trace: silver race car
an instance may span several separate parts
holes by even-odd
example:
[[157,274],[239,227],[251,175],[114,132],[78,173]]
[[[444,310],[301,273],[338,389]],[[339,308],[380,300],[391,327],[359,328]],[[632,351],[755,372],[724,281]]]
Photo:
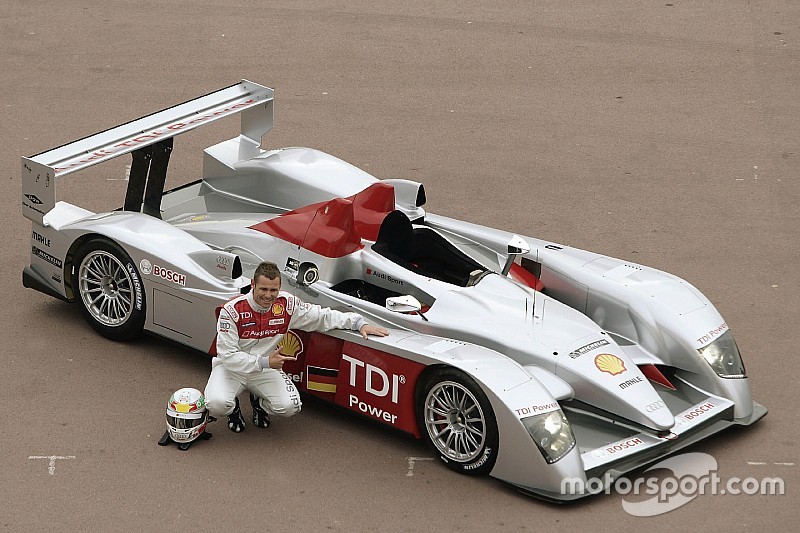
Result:
[[[766,414],[766,409],[752,400],[744,365],[728,325],[707,298],[688,282],[655,269],[558,244],[427,213],[423,184],[406,180],[381,180],[331,155],[310,148],[261,149],[261,139],[273,126],[273,90],[247,80],[210,94],[22,160],[22,211],[32,222],[30,265],[23,270],[23,285],[78,304],[89,323],[103,336],[124,341],[148,331],[208,353],[214,350],[216,308],[249,288],[250,277],[261,260],[275,261],[283,270],[283,286],[308,302],[361,313],[369,322],[390,328],[390,336],[365,339],[347,330],[325,334],[290,331],[282,340],[283,352],[298,357],[283,368],[300,390],[426,440],[449,467],[464,474],[489,474],[535,496],[565,501],[588,495],[587,480],[600,478],[607,487],[614,479],[733,425],[750,425]],[[124,208],[97,214],[56,199],[56,185],[66,175],[130,152],[132,159]],[[174,136],[237,113],[241,120],[241,134],[204,150],[203,178],[173,190],[163,191]]]

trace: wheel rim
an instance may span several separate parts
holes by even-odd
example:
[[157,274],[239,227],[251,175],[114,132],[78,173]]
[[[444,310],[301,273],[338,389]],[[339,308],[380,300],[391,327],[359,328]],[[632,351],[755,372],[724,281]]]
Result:
[[133,312],[133,284],[129,273],[119,260],[113,255],[107,252],[98,250],[90,253],[84,258],[79,267],[79,292],[85,307],[95,320],[105,326],[114,327],[124,324]]
[[486,441],[486,424],[483,412],[477,400],[467,388],[456,382],[447,381],[436,384],[426,396],[424,411],[426,429],[431,440],[438,450],[448,458],[461,462],[471,461],[480,455]]

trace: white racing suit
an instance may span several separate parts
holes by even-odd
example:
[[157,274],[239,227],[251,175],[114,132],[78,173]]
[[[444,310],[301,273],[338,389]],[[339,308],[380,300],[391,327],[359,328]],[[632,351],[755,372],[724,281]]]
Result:
[[252,292],[232,299],[221,308],[217,323],[216,356],[212,358],[212,370],[205,391],[207,409],[214,417],[226,416],[234,410],[236,398],[245,388],[258,397],[261,407],[275,415],[288,417],[298,413],[301,408],[299,393],[291,380],[282,371],[260,366],[259,357],[266,357],[274,350],[289,328],[307,331],[327,331],[331,329],[346,329],[359,330],[365,323],[364,319],[356,313],[346,313],[302,302],[299,298],[281,290],[270,308],[263,308],[254,301]]

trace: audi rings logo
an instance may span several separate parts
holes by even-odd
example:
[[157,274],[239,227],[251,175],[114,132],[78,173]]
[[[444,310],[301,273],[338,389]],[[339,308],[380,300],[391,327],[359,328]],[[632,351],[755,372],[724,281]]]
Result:
[[223,256],[216,256],[216,268],[227,272],[231,264],[230,258]]
[[651,413],[657,410],[661,409],[665,407],[665,403],[662,401],[658,401],[647,405],[645,408],[645,412]]
[[147,275],[151,274],[152,270],[152,265],[150,261],[146,259],[142,259],[139,264],[141,272],[146,275]]

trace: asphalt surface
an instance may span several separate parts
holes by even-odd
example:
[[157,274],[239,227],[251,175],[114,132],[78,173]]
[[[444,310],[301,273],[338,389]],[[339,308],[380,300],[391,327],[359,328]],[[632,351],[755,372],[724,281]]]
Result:
[[[4,326],[0,384],[5,410],[0,439],[0,531],[215,531],[219,530],[416,531],[554,530],[610,532],[624,529],[716,531],[793,530],[800,491],[795,407],[798,388],[800,219],[800,8],[791,1],[663,2],[560,1],[530,2],[361,1],[253,2],[0,1],[0,111],[3,259],[0,263],[0,322]],[[425,183],[429,211],[538,237],[659,268],[689,280],[715,303],[732,329],[745,359],[755,399],[771,410],[756,426],[732,430],[691,448],[715,457],[721,478],[782,478],[785,495],[703,495],[664,515],[642,518],[624,512],[621,494],[600,495],[567,507],[534,500],[491,478],[464,478],[445,469],[421,443],[311,401],[298,417],[235,435],[217,423],[213,438],[184,453],[155,445],[162,432],[164,404],[172,391],[183,386],[204,387],[209,359],[152,337],[127,345],[102,339],[81,318],[78,308],[22,287],[21,270],[28,263],[30,224],[20,213],[20,156],[28,156],[244,79],[276,88],[276,127],[264,140],[265,147],[308,146],[330,152],[382,178],[407,178]],[[96,211],[122,205],[126,158],[59,182],[60,198]],[[236,119],[178,138],[167,187],[198,179],[202,148],[237,133]]]

